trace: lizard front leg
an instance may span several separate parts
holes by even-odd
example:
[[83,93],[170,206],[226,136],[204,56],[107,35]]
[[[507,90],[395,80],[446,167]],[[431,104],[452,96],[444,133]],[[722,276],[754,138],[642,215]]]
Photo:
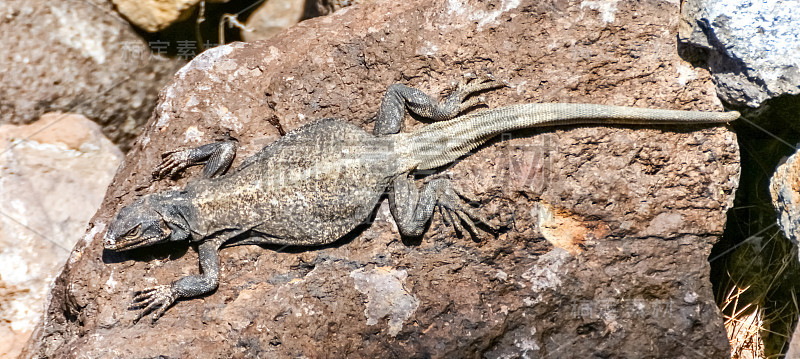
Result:
[[394,84],[390,86],[382,99],[373,131],[374,135],[382,135],[395,134],[400,132],[407,107],[413,113],[423,117],[438,121],[452,119],[460,113],[481,103],[482,99],[474,97],[467,99],[470,95],[480,91],[503,86],[501,82],[485,77],[462,80],[457,89],[441,102],[437,102],[425,93],[417,89],[400,84]]
[[225,172],[230,166],[236,154],[236,141],[232,139],[212,143],[189,149],[176,151],[172,151],[162,154],[162,161],[155,170],[153,174],[156,177],[162,177],[173,176],[178,172],[190,166],[201,164],[205,164],[202,173],[204,177],[209,178],[217,177]]
[[413,180],[405,175],[401,175],[394,179],[388,198],[391,212],[397,224],[401,234],[405,236],[418,237],[424,233],[424,228],[433,215],[435,209],[439,207],[444,223],[453,225],[460,235],[464,230],[461,224],[462,222],[473,235],[477,233],[475,222],[483,224],[491,228],[496,229],[474,208],[468,205],[455,190],[448,179],[436,179],[426,184],[420,193]]
[[223,238],[208,239],[198,245],[198,256],[202,274],[186,276],[181,278],[169,285],[162,285],[135,292],[133,300],[129,310],[140,310],[135,319],[134,323],[149,313],[153,312],[152,321],[154,322],[178,299],[198,296],[215,290],[219,282],[219,249],[224,242]]

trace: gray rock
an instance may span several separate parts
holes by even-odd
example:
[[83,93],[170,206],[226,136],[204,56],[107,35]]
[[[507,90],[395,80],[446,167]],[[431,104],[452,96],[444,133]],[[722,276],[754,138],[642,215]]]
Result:
[[[489,107],[528,102],[580,102],[676,109],[722,110],[707,71],[693,68],[675,53],[679,5],[675,2],[553,3],[530,0],[501,2],[417,0],[360,5],[297,25],[268,40],[227,45],[204,52],[178,73],[175,82],[163,89],[156,111],[111,186],[105,201],[55,285],[43,324],[37,328],[22,357],[310,357],[352,358],[399,357],[625,357],[728,358],[729,346],[709,280],[708,255],[722,230],[739,178],[739,157],[735,135],[723,127],[569,127],[515,132],[435,174],[451,178],[461,191],[474,197],[490,220],[504,228],[495,235],[484,233],[475,240],[459,237],[436,215],[422,240],[401,239],[384,203],[369,227],[328,247],[284,250],[254,246],[231,247],[221,251],[221,284],[213,294],[174,305],[155,325],[131,322],[136,313],[126,310],[133,291],[197,272],[197,255],[184,244],[118,254],[103,252],[101,239],[112,216],[139,195],[184,185],[199,169],[192,169],[181,179],[154,181],[150,174],[165,151],[209,142],[229,132],[239,140],[240,151],[234,166],[286,132],[325,117],[339,117],[368,130],[387,86],[398,81],[437,95],[453,85],[466,73],[491,73],[510,86],[483,94]],[[409,117],[407,130],[421,125]]]
[[728,103],[757,107],[766,100],[785,94],[800,95],[800,26],[800,7],[796,0],[741,1],[708,0],[686,0],[682,8],[682,23],[679,29],[680,41],[707,50],[705,60],[715,79],[720,97]]
[[106,135],[126,150],[154,108],[158,91],[184,61],[180,59],[170,59],[152,54],[144,40],[105,3],[82,1],[9,0],[0,3],[0,31],[3,35],[3,50],[0,59],[0,123],[30,123],[46,112],[59,111],[80,113],[101,124]]
[[800,156],[796,152],[777,168],[771,179],[769,188],[772,201],[778,215],[778,223],[785,237],[791,241],[796,245],[800,244]]
[[[770,185],[769,189],[773,205],[777,213],[778,223],[785,237],[797,246],[800,242],[800,155],[796,152],[777,168],[770,181]],[[800,357],[800,325],[797,325],[789,343],[789,348],[786,354],[786,358],[795,358]]]
[[0,268],[0,343],[0,357],[16,357],[42,315],[47,292],[74,245],[85,232],[87,223],[101,203],[106,189],[123,157],[119,149],[103,136],[98,125],[82,116],[74,114],[47,114],[31,125],[0,125],[0,204]]

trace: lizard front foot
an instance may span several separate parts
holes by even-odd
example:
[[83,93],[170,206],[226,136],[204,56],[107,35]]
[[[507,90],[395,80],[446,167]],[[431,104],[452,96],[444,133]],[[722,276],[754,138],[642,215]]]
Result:
[[153,177],[159,178],[172,177],[178,172],[186,168],[197,163],[191,160],[192,149],[186,149],[188,150],[171,151],[162,154],[162,161],[156,168],[153,173]]
[[152,322],[157,321],[160,317],[178,297],[178,294],[171,285],[162,285],[135,292],[133,300],[128,310],[140,310],[133,322],[138,322],[141,318],[153,311]]
[[223,174],[230,166],[236,153],[236,140],[230,136],[228,139],[203,145],[195,148],[167,152],[162,155],[162,161],[156,168],[153,173],[154,178],[172,177],[180,171],[188,167],[201,164],[205,164],[203,171],[203,176],[207,178],[213,178]]

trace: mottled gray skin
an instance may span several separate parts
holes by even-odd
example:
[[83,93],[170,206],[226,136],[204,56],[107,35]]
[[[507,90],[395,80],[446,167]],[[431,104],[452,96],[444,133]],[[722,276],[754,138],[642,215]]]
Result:
[[[272,244],[316,246],[334,242],[364,222],[384,195],[388,192],[389,207],[401,233],[406,236],[420,236],[438,207],[445,222],[461,233],[465,228],[475,234],[477,222],[492,228],[476,209],[467,205],[446,179],[433,180],[419,190],[409,175],[416,170],[435,169],[456,160],[498,134],[516,129],[574,123],[639,124],[723,123],[736,119],[739,114],[645,109],[585,104],[524,104],[477,112],[457,117],[460,112],[479,104],[480,98],[467,98],[473,93],[501,86],[498,82],[480,79],[464,82],[440,104],[420,91],[400,84],[390,86],[382,101],[372,135],[344,121],[326,119],[301,127],[262,149],[230,173],[224,174],[235,156],[235,141],[222,141],[187,150],[167,153],[155,172],[156,176],[170,176],[191,165],[205,164],[202,178],[195,179],[179,191],[167,191],[146,195],[120,210],[104,237],[106,250],[121,251],[167,241],[197,241],[202,274],[183,277],[171,284],[136,292],[131,309],[141,309],[135,320],[152,311],[156,321],[176,299],[193,297],[215,290],[219,280],[219,248],[234,238],[237,244]],[[406,109],[438,122],[411,133],[400,133]]]

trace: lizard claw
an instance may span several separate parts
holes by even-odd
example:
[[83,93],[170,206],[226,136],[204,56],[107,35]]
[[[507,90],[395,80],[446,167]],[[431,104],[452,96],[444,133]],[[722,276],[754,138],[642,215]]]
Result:
[[472,76],[463,78],[453,93],[448,97],[447,101],[456,101],[460,103],[459,108],[459,113],[474,107],[485,104],[485,98],[481,97],[475,97],[468,99],[466,98],[478,92],[490,89],[499,88],[507,85],[503,82],[495,79],[489,75],[484,75],[480,76]]
[[133,322],[137,322],[148,313],[153,312],[152,322],[157,321],[160,317],[175,301],[178,297],[178,295],[171,285],[162,285],[135,292],[133,300],[128,310],[140,310]]
[[463,198],[468,198],[460,194],[451,186],[447,186],[439,196],[437,204],[443,219],[447,225],[452,225],[459,235],[466,230],[473,234],[479,233],[477,229],[476,223],[479,223],[493,230],[497,230],[497,227],[489,223],[487,219],[475,208],[468,205]]
[[153,177],[158,178],[172,177],[178,172],[194,164],[190,160],[190,150],[181,150],[179,151],[172,151],[162,154],[162,161],[156,168],[153,173]]

